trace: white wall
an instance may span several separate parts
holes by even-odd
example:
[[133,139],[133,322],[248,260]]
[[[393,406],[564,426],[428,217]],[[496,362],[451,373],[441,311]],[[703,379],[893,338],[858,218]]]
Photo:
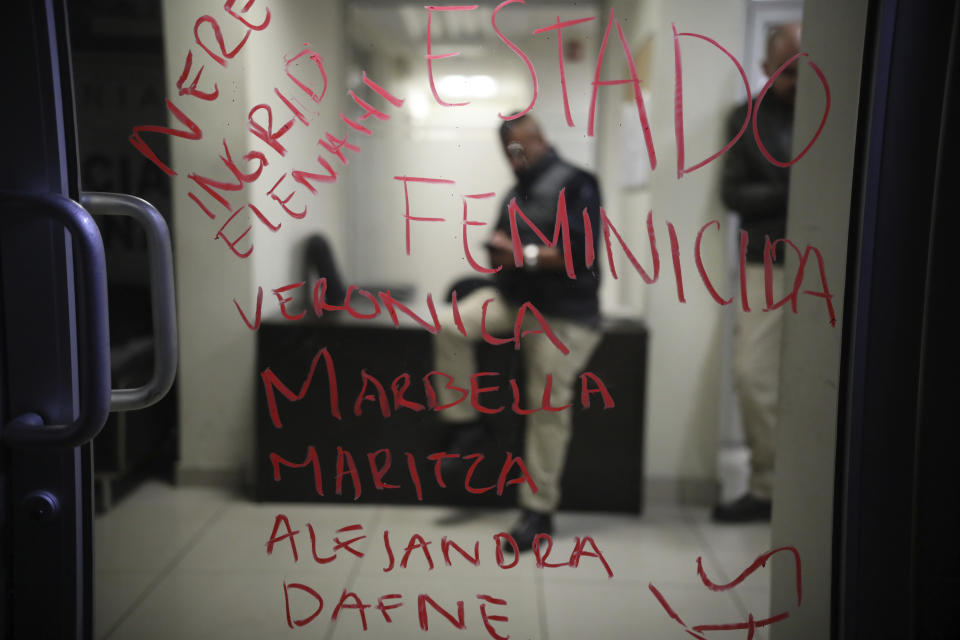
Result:
[[[867,16],[867,1],[837,3],[826,0],[806,0],[804,11],[803,48],[828,77],[831,93],[831,111],[823,132],[808,154],[792,171],[787,235],[801,247],[811,244],[823,253],[837,319],[835,328],[829,322],[825,303],[805,296],[803,304],[814,312],[788,315],[785,323],[783,359],[781,365],[781,393],[777,439],[778,455],[774,490],[773,547],[796,546],[803,561],[803,605],[797,609],[794,570],[789,562],[773,564],[772,611],[790,611],[792,624],[771,630],[774,640],[829,637],[830,623],[834,477],[838,415],[838,396],[843,314],[844,276],[853,179],[864,34]],[[824,93],[810,68],[801,65],[794,139],[805,145],[823,117]],[[812,273],[805,281],[805,289],[820,290],[819,279]]]
[[[649,160],[631,85],[601,87],[598,96],[597,131],[598,170],[603,190],[605,213],[641,263],[648,264],[649,252],[645,224],[646,212],[650,209]],[[657,3],[616,0],[603,3],[599,18],[600,38],[609,25],[610,31],[601,71],[601,81],[630,78],[629,66],[615,25],[610,25],[611,10],[621,27],[634,59],[646,40],[653,37]],[[600,259],[603,276],[600,293],[603,312],[608,316],[643,317],[645,311],[646,289],[637,286],[633,276],[625,275],[623,253],[615,252],[620,278],[614,279],[609,272],[605,249],[601,249]],[[626,187],[622,175],[633,170],[624,168],[624,163],[638,168],[647,178],[641,185]],[[648,116],[652,119],[651,78],[638,70]],[[594,57],[589,82],[593,81],[596,62]]]
[[[247,93],[240,67],[242,60],[234,60],[226,70],[211,62],[194,42],[193,26],[196,19],[203,14],[223,15],[222,6],[212,1],[194,3],[164,2],[165,58],[168,96],[203,128],[203,139],[195,141],[170,138],[172,165],[179,175],[172,179],[173,225],[180,347],[178,380],[180,468],[195,472],[234,470],[247,451],[247,434],[252,425],[249,407],[238,401],[237,389],[252,384],[252,378],[243,372],[254,370],[253,334],[237,323],[230,302],[232,296],[247,298],[252,276],[252,262],[233,259],[222,245],[212,239],[220,226],[206,217],[186,195],[195,185],[185,178],[190,172],[223,179],[225,170],[218,156],[222,151],[221,140],[225,138],[232,151],[245,150],[246,140],[241,127],[226,128],[222,123],[240,120]],[[193,50],[194,73],[202,63],[206,68],[199,86],[208,92],[215,81],[221,96],[213,103],[177,96],[176,82],[183,68],[187,52]],[[220,217],[227,212],[203,193],[204,203]],[[240,30],[229,24],[225,33],[233,42]],[[168,125],[182,128],[171,116]]]
[[[277,169],[273,170],[271,185],[251,190],[251,200],[263,210],[276,210],[276,204],[266,193],[283,172],[299,169],[321,173],[325,171],[316,161],[316,156],[323,154],[341,176],[335,184],[314,185],[318,193],[314,195],[288,177],[277,192],[285,197],[295,186],[298,194],[290,204],[308,205],[307,215],[300,220],[277,214],[277,220],[283,220],[281,229],[275,232],[262,225],[255,226],[258,250],[252,255],[254,270],[253,295],[260,284],[266,290],[303,280],[303,246],[307,236],[316,233],[325,235],[333,247],[342,246],[345,238],[344,194],[347,177],[355,168],[350,165],[344,166],[317,145],[317,140],[328,131],[341,139],[348,129],[338,116],[354,103],[348,97],[342,36],[343,15],[341,2],[320,3],[299,0],[275,4],[271,26],[251,42],[245,76],[250,106],[266,101],[276,110],[276,128],[291,117],[272,90],[277,86],[289,97],[297,97],[308,117],[309,127],[296,126],[280,140],[289,150],[284,158],[268,154]],[[327,79],[327,90],[319,106],[312,104],[305,94],[284,78],[284,58],[292,59],[305,49],[305,45],[322,56]],[[295,72],[309,87],[320,87],[318,73],[302,57]],[[264,149],[266,145],[249,131],[246,143],[252,148]],[[358,95],[372,103],[382,106],[368,91],[357,89]],[[348,139],[368,153],[367,145],[353,134]],[[268,306],[270,315],[279,316],[279,308],[274,304]]]
[[[724,310],[710,296],[700,280],[692,254],[698,230],[711,219],[725,224],[725,211],[718,193],[720,160],[677,179],[674,122],[674,79],[673,22],[679,32],[695,32],[717,40],[739,59],[743,54],[746,0],[726,0],[708,3],[687,0],[657,3],[645,13],[653,24],[654,46],[650,113],[658,164],[651,181],[651,199],[661,260],[660,282],[646,286],[637,275],[630,276],[635,287],[646,287],[646,316],[651,335],[648,375],[646,426],[646,473],[652,490],[667,489],[671,497],[696,501],[710,500],[715,480],[719,394],[721,321]],[[724,121],[733,105],[740,74],[721,51],[693,38],[681,38],[685,151],[688,165],[703,160],[725,143]],[[726,230],[710,228],[704,235],[703,258],[707,272],[722,284]],[[678,302],[666,226],[668,220],[675,226],[678,236],[686,302]],[[737,293],[720,289],[723,297]]]
[[[265,30],[252,32],[244,48],[222,68],[194,42],[194,21],[207,13],[220,23],[228,50],[242,38],[245,29],[224,13],[222,1],[204,0],[193,2],[164,2],[165,59],[167,68],[167,95],[203,129],[203,139],[194,141],[171,137],[172,166],[180,174],[172,178],[173,222],[180,336],[179,403],[180,457],[177,476],[184,482],[232,479],[252,463],[256,382],[255,334],[244,325],[232,304],[236,298],[252,321],[258,285],[264,288],[264,316],[276,313],[270,290],[300,279],[299,252],[305,232],[323,229],[337,242],[342,241],[341,182],[319,190],[317,196],[294,198],[308,205],[308,216],[300,222],[284,217],[265,193],[286,169],[316,167],[315,139],[323,127],[333,128],[347,90],[342,75],[340,3],[300,0],[269,4],[272,22]],[[329,89],[308,133],[292,133],[281,140],[291,148],[283,159],[246,131],[247,113],[252,106],[265,101],[277,109],[279,126],[282,107],[272,90],[277,86],[292,98],[297,88],[285,79],[283,55],[295,56],[304,42],[314,45],[327,62]],[[218,157],[223,153],[222,140],[226,141],[240,169],[249,172],[255,165],[241,159],[250,148],[265,152],[269,162],[260,178],[241,191],[226,193],[234,209],[250,201],[274,223],[283,224],[277,233],[268,232],[247,209],[227,229],[239,233],[249,223],[254,251],[248,259],[237,259],[215,234],[231,213],[186,178],[191,172],[228,182],[232,177]],[[177,94],[176,85],[188,51],[194,53],[191,79],[202,64],[205,68],[199,87],[210,92],[215,81],[221,94],[213,103]],[[187,196],[192,189],[217,218],[211,221]],[[251,8],[250,22],[262,22],[261,2]],[[209,26],[200,29],[205,41],[214,42]],[[171,116],[169,125],[182,128]]]

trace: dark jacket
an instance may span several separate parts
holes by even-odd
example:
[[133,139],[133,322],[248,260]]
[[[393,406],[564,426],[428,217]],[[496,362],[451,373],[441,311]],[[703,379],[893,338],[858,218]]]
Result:
[[[523,176],[504,198],[496,228],[510,235],[509,204],[514,197],[519,208],[540,230],[549,240],[553,239],[558,199],[561,189],[565,189],[565,198],[575,279],[570,279],[564,270],[554,272],[537,269],[504,269],[496,274],[497,285],[506,299],[516,304],[531,302],[543,313],[593,324],[599,320],[598,288],[599,284],[599,269],[596,261],[589,269],[586,265],[585,229],[582,210],[587,209],[593,233],[593,248],[596,256],[601,229],[599,222],[600,196],[598,183],[593,175],[566,162],[551,152]],[[517,232],[523,244],[544,244],[533,229],[517,214]],[[557,242],[558,249],[563,250],[561,236]]]
[[[740,227],[749,233],[749,242],[746,258],[750,262],[763,262],[764,235],[770,236],[771,242],[785,237],[788,192],[789,188],[789,168],[781,168],[771,163],[762,154],[754,139],[751,124],[735,145],[726,153],[722,179],[722,198],[725,205],[740,215]],[[792,157],[793,105],[780,100],[774,93],[767,92],[756,117],[760,137],[769,153],[778,161],[787,161]],[[727,123],[727,134],[731,139],[742,126],[747,107],[745,103],[733,111]],[[784,246],[779,245],[776,260],[782,260]]]

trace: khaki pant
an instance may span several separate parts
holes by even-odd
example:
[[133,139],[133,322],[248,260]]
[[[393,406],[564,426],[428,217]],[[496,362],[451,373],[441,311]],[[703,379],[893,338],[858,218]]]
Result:
[[[530,409],[541,406],[547,374],[552,375],[551,406],[561,406],[573,402],[577,376],[582,372],[601,336],[598,331],[582,324],[561,318],[544,316],[549,327],[570,352],[565,356],[545,334],[531,334],[521,339],[525,378],[524,397],[521,406]],[[500,337],[513,334],[518,306],[506,301],[494,287],[484,287],[473,292],[457,304],[467,337],[457,331],[451,310],[447,310],[441,318],[443,330],[435,336],[435,368],[452,376],[457,386],[468,387],[470,376],[478,371],[473,344],[481,339],[481,321],[483,305],[489,299],[484,325],[489,334]],[[523,456],[526,467],[538,490],[534,494],[526,483],[520,484],[519,501],[522,507],[543,513],[553,512],[560,502],[560,486],[568,444],[572,431],[572,412],[576,407],[557,412],[538,411],[526,417],[526,439]],[[439,413],[444,422],[461,423],[477,420],[476,412],[467,401]],[[442,388],[437,388],[439,403],[456,401],[458,393]],[[542,329],[533,315],[527,312],[523,329],[537,330]]]
[[[785,305],[773,311],[764,311],[766,304],[764,269],[763,264],[747,264],[745,274],[751,311],[745,313],[740,306],[737,317],[734,351],[734,374],[746,439],[751,452],[750,494],[768,501],[772,495],[775,449],[775,436],[779,391],[779,377],[783,315]],[[784,294],[783,269],[775,266],[772,271],[773,297],[776,303]]]

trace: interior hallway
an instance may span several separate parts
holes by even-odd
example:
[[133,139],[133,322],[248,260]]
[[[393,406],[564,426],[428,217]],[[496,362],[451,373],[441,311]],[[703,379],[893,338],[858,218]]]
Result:
[[[488,616],[507,615],[508,622],[491,622],[497,632],[515,639],[649,638],[659,640],[692,637],[668,615],[649,589],[651,582],[688,625],[739,623],[769,616],[769,569],[761,569],[735,588],[722,592],[708,591],[697,576],[697,558],[702,556],[706,575],[717,584],[729,583],[770,547],[770,525],[716,526],[709,521],[707,508],[649,505],[641,517],[626,514],[560,513],[549,562],[568,559],[576,536],[591,536],[615,575],[610,579],[599,559],[583,555],[579,567],[536,568],[532,552],[523,553],[514,569],[498,568],[491,536],[511,527],[514,510],[460,510],[447,507],[255,503],[222,487],[175,487],[151,479],[96,520],[96,638],[101,639],[151,639],[307,637],[312,638],[424,638],[417,616],[417,596],[423,592],[455,615],[457,600],[464,600],[466,629],[460,632],[428,605],[429,635],[440,638],[487,638],[476,594],[485,594],[507,601],[507,606],[488,605]],[[312,622],[292,630],[287,626],[283,582],[307,584],[323,597],[324,609]],[[312,559],[307,522],[316,530],[318,555],[329,555],[334,537],[368,536],[354,546],[366,555],[361,559],[341,549],[335,561],[321,566]],[[297,535],[299,562],[294,563],[288,542],[279,542],[270,556],[265,551],[277,514],[285,514]],[[480,563],[475,567],[452,551],[452,566],[445,566],[439,543],[444,535],[468,550],[480,540]],[[363,631],[357,609],[343,609],[336,623],[330,619],[343,590],[355,592],[366,605],[367,632]],[[415,533],[427,540],[435,567],[431,572],[420,549],[411,552],[407,569],[399,566],[405,547]],[[305,618],[316,609],[315,599],[291,588],[290,603],[293,620]],[[375,604],[385,594],[402,594],[402,599],[387,599],[386,604],[403,604],[388,612],[394,622],[387,624]],[[387,525],[397,567],[388,572],[382,532]],[[708,638],[743,638],[746,631],[708,632]],[[360,523],[363,531],[337,534],[336,529]],[[754,638],[769,637],[761,629]]]

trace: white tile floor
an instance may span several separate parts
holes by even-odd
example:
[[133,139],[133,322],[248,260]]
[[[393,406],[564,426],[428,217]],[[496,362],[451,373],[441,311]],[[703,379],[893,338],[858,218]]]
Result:
[[[478,593],[506,601],[505,605],[485,604],[493,633],[517,639],[647,638],[661,640],[693,638],[669,615],[650,589],[651,583],[688,626],[740,622],[769,615],[769,573],[762,570],[734,589],[716,593],[705,588],[697,576],[696,561],[701,556],[706,574],[716,583],[728,583],[771,546],[769,525],[717,526],[709,522],[707,509],[649,505],[642,516],[564,512],[557,517],[553,549],[545,562],[568,561],[577,537],[591,536],[614,575],[610,578],[599,559],[585,552],[578,567],[537,568],[532,553],[522,554],[515,568],[500,569],[491,536],[511,526],[515,511],[461,510],[424,506],[257,504],[218,488],[175,487],[151,480],[96,521],[96,638],[118,640],[302,637],[339,640],[349,638],[488,638]],[[330,556],[334,537],[368,536],[352,546],[365,555],[356,557],[343,548],[330,564],[315,562],[307,524],[314,528],[317,556]],[[419,627],[418,596],[423,593],[457,618],[457,601],[463,601],[465,629],[461,631],[426,602],[427,633]],[[284,514],[295,531],[298,560],[294,561],[289,541],[279,542],[268,556],[266,545],[278,514]],[[452,550],[450,567],[445,564],[441,546],[444,535],[470,552],[479,540],[480,563],[475,567]],[[431,571],[415,537],[405,568],[400,566],[412,536],[420,534],[436,567]],[[287,602],[291,621],[304,622],[318,607],[316,598],[294,583],[306,585],[323,599],[323,609],[311,621],[289,628]],[[354,597],[333,617],[344,590],[355,594],[366,607],[361,615]],[[705,638],[745,638],[744,630],[703,633]],[[396,564],[391,570],[383,537],[387,531]],[[339,528],[359,524],[363,531],[336,533]],[[401,605],[383,612],[376,608],[380,597],[386,605]]]

